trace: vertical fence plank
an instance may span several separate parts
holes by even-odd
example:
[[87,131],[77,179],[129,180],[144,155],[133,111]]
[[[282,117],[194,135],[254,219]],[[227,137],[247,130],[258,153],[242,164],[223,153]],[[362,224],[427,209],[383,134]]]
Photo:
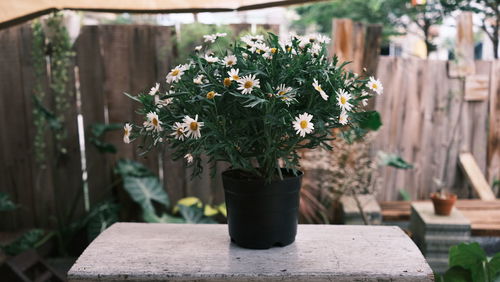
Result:
[[488,171],[487,178],[490,184],[495,180],[500,180],[500,59],[492,62],[490,73],[489,105],[489,123],[488,142],[487,163]]
[[27,228],[35,225],[33,209],[32,162],[31,147],[29,129],[32,121],[27,118],[26,111],[26,104],[32,101],[25,101],[22,76],[21,56],[26,54],[21,54],[21,26],[0,30],[0,36],[0,125],[2,132],[0,136],[0,148],[2,157],[0,175],[0,191],[8,193],[13,201],[21,206],[15,211],[1,214],[1,230],[13,230],[19,228]]
[[76,58],[79,72],[81,103],[81,109],[85,131],[85,145],[89,198],[91,206],[92,206],[110,196],[111,175],[107,158],[104,154],[99,152],[89,141],[92,136],[90,126],[97,123],[106,123],[105,112],[104,80],[103,63],[100,48],[99,26],[84,26],[75,44],[75,49],[77,54]]

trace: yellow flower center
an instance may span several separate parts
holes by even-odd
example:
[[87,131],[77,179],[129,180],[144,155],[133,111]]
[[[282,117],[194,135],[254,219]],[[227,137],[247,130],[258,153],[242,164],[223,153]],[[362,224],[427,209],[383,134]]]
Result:
[[300,123],[300,127],[303,129],[307,128],[308,124],[309,123],[305,120],[302,120]]
[[377,84],[373,84],[372,87],[372,88],[377,89],[378,88]]
[[233,75],[232,78],[234,80],[238,80],[241,78],[237,75]]
[[288,47],[287,50],[287,52],[291,52],[292,48],[290,47]]
[[213,99],[215,96],[215,92],[213,91],[209,91],[211,92],[208,92],[206,97],[209,99]]
[[184,132],[182,128],[177,128],[176,130],[176,134],[179,136],[184,135]]
[[190,123],[190,128],[192,131],[196,131],[198,128],[198,123],[194,121]]
[[231,85],[231,79],[229,78],[225,78],[223,82],[224,86],[226,86],[226,87]]
[[322,91],[322,90],[321,86],[316,86],[316,90],[318,91]]
[[227,60],[227,65],[231,66],[232,65],[234,64],[234,61],[230,60],[228,62]]
[[128,129],[124,129],[124,135],[127,136],[129,135],[129,130]]
[[246,81],[244,84],[244,88],[249,88],[253,87],[253,82],[251,81]]
[[277,48],[271,48],[271,53],[275,54],[277,52]]
[[155,118],[152,119],[152,123],[156,128],[158,125],[158,120]]
[[341,104],[346,104],[347,100],[346,97],[342,96],[340,99]]
[[180,72],[180,70],[176,69],[172,71],[172,76],[177,76]]
[[287,93],[284,91],[280,91],[279,90],[278,95],[284,95]]
[[260,48],[259,50],[258,48],[256,51],[257,54],[260,54],[261,52]]

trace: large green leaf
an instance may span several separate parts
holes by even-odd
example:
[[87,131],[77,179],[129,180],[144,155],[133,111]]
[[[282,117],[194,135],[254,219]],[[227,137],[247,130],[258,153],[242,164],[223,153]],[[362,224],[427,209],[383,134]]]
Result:
[[17,207],[17,205],[11,201],[11,200],[8,194],[1,192],[0,193],[0,212],[5,211],[11,211],[16,209]]
[[383,165],[390,166],[401,169],[412,169],[413,165],[407,162],[399,156],[394,154],[390,154],[380,151],[378,153],[379,164]]
[[160,216],[157,216],[155,212],[150,210],[145,210],[143,213],[143,219],[145,222],[152,223],[185,223],[186,221],[182,218],[169,215],[165,213]]
[[454,266],[447,270],[445,274],[443,275],[444,281],[445,282],[468,282],[472,280],[470,271],[463,268],[459,266]]
[[195,205],[190,206],[186,206],[181,204],[182,205],[178,205],[180,213],[187,223],[195,223],[193,224],[202,223],[217,223],[215,220],[210,217],[206,217],[204,214],[204,209]]
[[167,195],[158,179],[158,178],[152,176],[144,177],[139,177],[127,176],[123,178],[124,187],[134,201],[138,203],[142,207],[143,211],[155,211],[152,202],[153,200],[164,205],[168,209],[170,205],[168,195]]
[[361,128],[366,129],[377,131],[382,125],[382,123],[380,115],[377,111],[367,111],[369,112],[360,113],[361,118],[359,124]]
[[17,239],[13,242],[7,245],[1,246],[4,252],[9,255],[14,256],[23,252],[30,249],[35,248],[37,244],[42,238],[44,234],[44,231],[40,229],[32,229],[23,234],[20,238]]
[[87,217],[87,235],[89,240],[93,240],[102,232],[113,224],[119,221],[119,207],[117,204],[110,202],[106,202],[99,204],[93,208]]
[[495,278],[495,281],[500,281],[500,253],[497,253],[496,255],[492,257],[488,264],[489,271],[490,277]]
[[136,162],[132,160],[118,160],[117,164],[115,169],[116,173],[120,174],[122,178],[129,176],[139,177],[154,176],[154,174],[146,167],[140,163]]
[[449,259],[449,263],[450,267],[459,266],[465,269],[470,271],[472,276],[472,281],[492,281],[489,279],[488,262],[486,255],[484,251],[477,242],[467,244],[465,242],[450,248]]

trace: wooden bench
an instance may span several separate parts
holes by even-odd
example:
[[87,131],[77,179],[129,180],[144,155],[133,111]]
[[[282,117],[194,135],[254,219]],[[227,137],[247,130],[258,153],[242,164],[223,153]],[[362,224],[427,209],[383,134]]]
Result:
[[[458,200],[455,206],[460,210],[465,217],[471,221],[471,236],[500,236],[500,200],[488,201],[484,201],[476,199],[472,199],[470,200]],[[400,221],[409,221],[410,218],[411,208],[410,209],[411,201],[391,201],[380,203],[382,213],[383,221],[395,222]]]

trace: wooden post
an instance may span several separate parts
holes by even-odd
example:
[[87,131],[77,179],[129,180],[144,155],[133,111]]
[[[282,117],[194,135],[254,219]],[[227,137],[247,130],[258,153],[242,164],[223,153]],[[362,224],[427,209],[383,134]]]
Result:
[[449,73],[450,77],[464,77],[475,73],[474,50],[473,27],[472,16],[472,12],[462,12],[459,16],[457,22],[457,36],[456,57],[456,61],[450,61],[449,69]]
[[500,59],[492,62],[490,74],[489,104],[489,126],[487,152],[487,178],[490,184],[496,179],[500,179]]

